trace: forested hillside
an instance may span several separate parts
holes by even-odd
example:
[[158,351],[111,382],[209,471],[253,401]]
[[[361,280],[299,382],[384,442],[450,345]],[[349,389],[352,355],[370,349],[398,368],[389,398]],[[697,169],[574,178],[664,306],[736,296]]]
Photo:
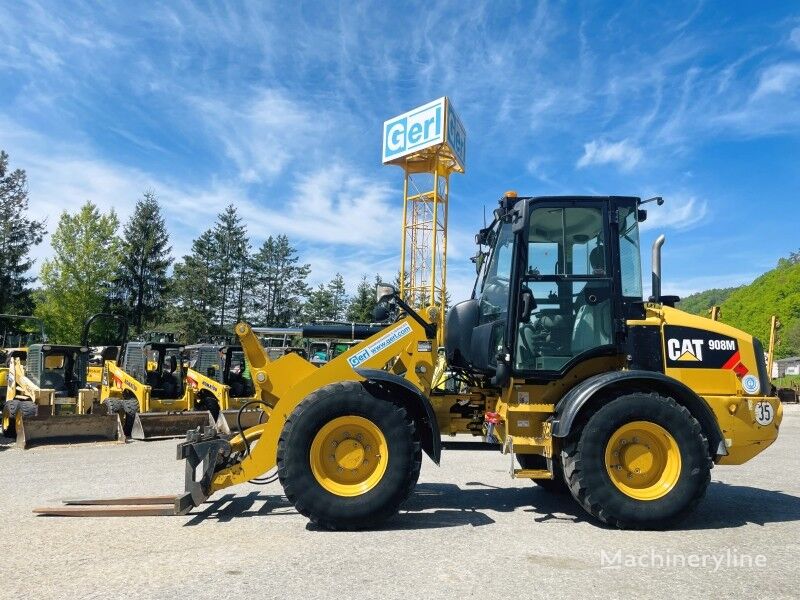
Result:
[[740,288],[732,287],[730,288],[716,288],[696,293],[681,299],[677,307],[686,312],[703,316],[707,316],[709,309],[713,306],[720,305],[734,292]]
[[721,320],[758,337],[766,347],[769,341],[769,328],[771,316],[778,315],[781,324],[777,338],[776,354],[777,358],[800,355],[800,251],[780,260],[777,267],[760,276],[750,284],[736,288],[714,289],[691,295],[681,301],[678,307],[687,312],[706,316],[708,308],[714,305],[721,305]]

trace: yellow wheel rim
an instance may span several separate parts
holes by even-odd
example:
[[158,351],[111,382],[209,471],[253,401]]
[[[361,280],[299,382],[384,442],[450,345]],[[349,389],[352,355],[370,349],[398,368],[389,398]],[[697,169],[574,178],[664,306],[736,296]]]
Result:
[[628,496],[637,500],[650,501],[663,497],[671,491],[677,483],[681,472],[681,459],[679,447],[673,436],[663,427],[648,421],[636,421],[625,424],[615,431],[607,443],[605,453],[605,463],[608,474],[615,487]]
[[382,431],[370,420],[357,416],[343,416],[332,420],[323,426],[313,439],[310,451],[310,462],[313,475],[319,484],[326,490],[336,495],[348,497],[361,495],[375,487],[383,477],[388,463],[388,446]]

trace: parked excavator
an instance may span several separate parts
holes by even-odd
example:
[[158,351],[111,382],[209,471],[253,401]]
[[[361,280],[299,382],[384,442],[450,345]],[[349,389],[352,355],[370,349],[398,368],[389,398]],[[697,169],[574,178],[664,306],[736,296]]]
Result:
[[643,298],[638,224],[646,219],[645,201],[635,197],[519,197],[511,191],[500,200],[491,223],[477,232],[477,282],[471,298],[454,306],[447,315],[445,342],[448,369],[459,381],[456,392],[434,387],[438,307],[415,310],[389,285],[378,286],[380,316],[394,316],[393,322],[319,368],[293,353],[272,361],[250,326],[242,322],[235,327],[269,419],[240,433],[224,436],[210,427],[190,432],[178,448],[178,458],[185,461],[185,493],[169,498],[78,500],[67,506],[36,509],[42,515],[185,514],[217,492],[248,481],[280,481],[286,496],[298,511],[323,528],[348,530],[378,527],[394,515],[416,486],[423,452],[437,465],[442,457],[441,435],[473,434],[505,454],[511,477],[535,480],[569,493],[593,518],[617,528],[668,528],[693,510],[707,490],[713,464],[741,465],[765,450],[777,437],[783,410],[770,385],[761,343],[751,335],[724,324],[674,309],[677,297],[661,294],[661,235],[653,247],[653,288],[649,299]]

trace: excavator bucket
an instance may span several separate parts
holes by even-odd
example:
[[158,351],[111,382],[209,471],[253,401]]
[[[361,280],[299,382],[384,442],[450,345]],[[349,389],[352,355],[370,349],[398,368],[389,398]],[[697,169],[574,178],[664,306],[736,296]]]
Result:
[[163,438],[184,437],[189,430],[214,426],[214,422],[210,412],[206,411],[184,411],[180,412],[159,412],[137,413],[132,429],[131,438],[139,440],[146,440]]
[[125,437],[120,419],[117,414],[109,415],[51,415],[43,412],[34,416],[24,416],[18,412],[16,420],[16,445],[21,448],[27,448],[35,444],[49,444],[102,441],[115,441],[121,443],[125,443]]
[[235,409],[220,411],[216,424],[217,431],[224,435],[228,435],[232,433],[239,433],[242,429],[246,429],[267,421],[267,413],[259,409],[240,411]]

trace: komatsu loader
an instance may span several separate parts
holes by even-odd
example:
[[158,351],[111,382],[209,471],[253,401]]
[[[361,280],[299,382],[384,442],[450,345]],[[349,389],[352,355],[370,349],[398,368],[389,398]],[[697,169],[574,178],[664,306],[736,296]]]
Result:
[[9,368],[5,403],[2,413],[2,428],[4,436],[16,439],[17,447],[26,448],[35,443],[55,443],[106,440],[124,442],[120,420],[116,414],[109,414],[100,406],[98,390],[87,386],[86,377],[88,362],[88,347],[46,344],[33,344],[28,347],[26,360],[14,357]]
[[[676,297],[661,294],[660,238],[654,246],[652,295],[643,298],[638,227],[647,214],[636,197],[521,197],[509,192],[500,201],[492,223],[479,231],[478,277],[472,297],[449,310],[445,334],[448,369],[459,381],[455,393],[432,387],[437,355],[437,307],[416,311],[389,286],[378,286],[380,305],[397,314],[394,322],[319,368],[293,353],[271,361],[251,328],[243,322],[236,327],[255,385],[261,390],[267,421],[228,437],[210,427],[191,432],[178,448],[178,458],[186,461],[185,493],[169,498],[141,499],[142,505],[111,514],[185,514],[216,492],[274,473],[296,510],[326,529],[375,528],[394,515],[416,486],[423,452],[437,465],[442,458],[441,435],[467,434],[480,437],[503,453],[511,477],[530,479],[570,493],[577,503],[598,520],[620,528],[665,528],[690,512],[706,492],[713,464],[742,465],[776,440],[783,413],[766,371],[762,344],[750,335],[725,324],[675,310]],[[39,508],[43,514],[94,514],[99,507]],[[93,502],[130,505],[131,498]]]
[[251,380],[247,363],[241,345],[203,343],[188,346],[185,349],[189,365],[186,374],[187,387],[195,397],[196,405],[210,412],[219,431],[226,434],[256,425],[265,418],[259,402],[261,396]]
[[105,361],[101,385],[101,401],[108,406],[109,410],[123,415],[123,428],[126,436],[136,439],[148,439],[184,436],[188,430],[198,427],[214,426],[214,422],[209,411],[196,406],[195,397],[186,386],[182,356],[183,345],[173,342],[135,342],[126,343],[121,363],[113,360]]
[[[27,354],[27,346],[32,343],[43,343],[47,341],[42,320],[37,317],[26,315],[0,314],[0,321],[3,325],[0,331],[0,412],[5,401],[7,390],[7,384],[9,369],[13,358],[20,358],[23,365]],[[33,327],[24,327],[27,323],[32,323]]]

